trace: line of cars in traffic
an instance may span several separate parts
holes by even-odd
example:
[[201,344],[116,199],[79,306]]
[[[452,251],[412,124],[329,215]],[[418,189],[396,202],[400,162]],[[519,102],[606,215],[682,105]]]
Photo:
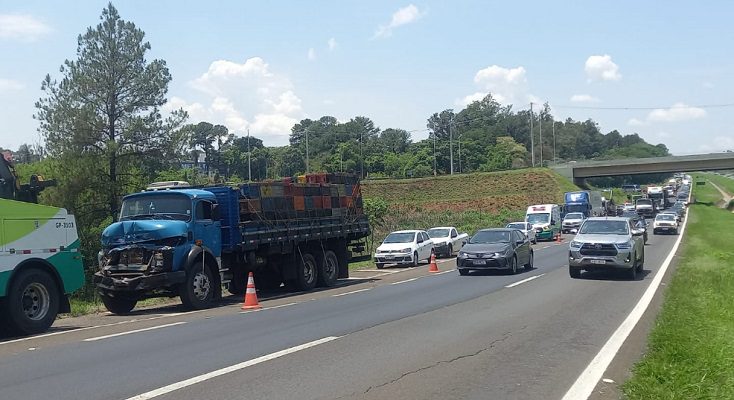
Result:
[[[585,219],[578,228],[571,231],[577,234],[569,244],[569,273],[572,278],[580,278],[583,270],[614,269],[623,270],[628,277],[633,280],[642,272],[645,260],[645,245],[648,240],[648,223],[646,218],[652,218],[653,234],[667,233],[678,234],[679,225],[684,215],[690,188],[690,177],[686,177],[688,182],[676,186],[676,201],[666,209],[664,205],[658,210],[655,198],[642,198],[637,200],[634,207],[624,206],[615,217],[594,217]],[[652,200],[652,213],[649,202],[639,200]]]

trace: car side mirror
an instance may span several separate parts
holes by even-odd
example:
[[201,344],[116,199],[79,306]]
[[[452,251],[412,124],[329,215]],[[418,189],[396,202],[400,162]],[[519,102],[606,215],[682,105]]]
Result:
[[451,238],[455,238],[459,235],[458,234],[454,232],[454,233],[451,234]]

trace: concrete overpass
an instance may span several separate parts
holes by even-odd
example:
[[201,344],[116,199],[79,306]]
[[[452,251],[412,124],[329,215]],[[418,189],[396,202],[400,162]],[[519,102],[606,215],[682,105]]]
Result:
[[586,178],[627,175],[632,175],[660,173],[689,172],[734,169],[734,152],[693,155],[644,158],[636,158],[596,161],[571,162],[551,167],[560,174],[578,184],[583,185]]

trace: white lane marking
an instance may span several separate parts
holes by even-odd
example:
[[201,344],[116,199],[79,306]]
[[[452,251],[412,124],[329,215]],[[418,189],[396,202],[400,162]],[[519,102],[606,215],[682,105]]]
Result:
[[545,275],[544,273],[541,274],[532,276],[527,278],[513,283],[505,286],[505,288],[511,288],[519,285],[533,280]]
[[266,355],[250,360],[214,371],[166,386],[141,394],[131,397],[125,400],[147,400],[164,395],[183,388],[190,386],[227,374],[240,370],[293,353],[323,344],[339,338],[335,336],[330,336],[324,338],[290,348]]
[[269,307],[265,307],[260,309],[256,309],[244,311],[240,311],[240,314],[250,314],[254,312],[270,310],[296,305],[301,303],[295,302],[291,302],[293,303],[288,303]]
[[396,285],[405,283],[414,281],[418,279],[418,277],[414,278],[413,278],[401,281],[391,283],[391,285]]
[[454,272],[456,271],[455,267],[454,269],[452,269],[436,273],[431,274],[433,275],[440,275],[448,273]]
[[85,342],[91,342],[111,338],[126,335],[148,331],[169,327],[179,325],[185,324],[188,322],[178,322],[146,328],[123,332],[107,335],[90,338],[84,339]]
[[688,219],[688,210],[687,208],[684,224],[673,247],[649,286],[627,317],[615,331],[565,394],[562,400],[570,400],[587,399],[591,394],[604,373],[631,332],[639,321],[649,305],[678,249],[684,234]]
[[116,326],[126,324],[138,322],[154,320],[164,318],[169,316],[167,315],[159,315],[159,316],[141,319],[134,319],[99,325],[92,326],[67,330],[34,336],[16,339],[3,342],[0,342],[0,345],[3,345],[20,342],[36,339],[54,336],[71,333],[106,327]]
[[372,289],[373,288],[363,288],[365,289],[361,289],[352,291],[349,292],[336,294],[332,295],[332,297],[339,297],[353,294],[368,291]]
[[550,245],[548,246],[546,246],[538,248],[538,250],[541,250],[546,249],[551,247]]

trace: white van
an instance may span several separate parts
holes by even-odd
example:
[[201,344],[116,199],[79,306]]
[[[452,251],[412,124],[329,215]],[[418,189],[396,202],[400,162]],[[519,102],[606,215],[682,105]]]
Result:
[[546,204],[542,205],[533,205],[528,207],[526,214],[525,221],[532,224],[534,229],[536,230],[536,236],[538,240],[553,240],[560,234],[562,221],[560,211],[560,206],[555,204]]

